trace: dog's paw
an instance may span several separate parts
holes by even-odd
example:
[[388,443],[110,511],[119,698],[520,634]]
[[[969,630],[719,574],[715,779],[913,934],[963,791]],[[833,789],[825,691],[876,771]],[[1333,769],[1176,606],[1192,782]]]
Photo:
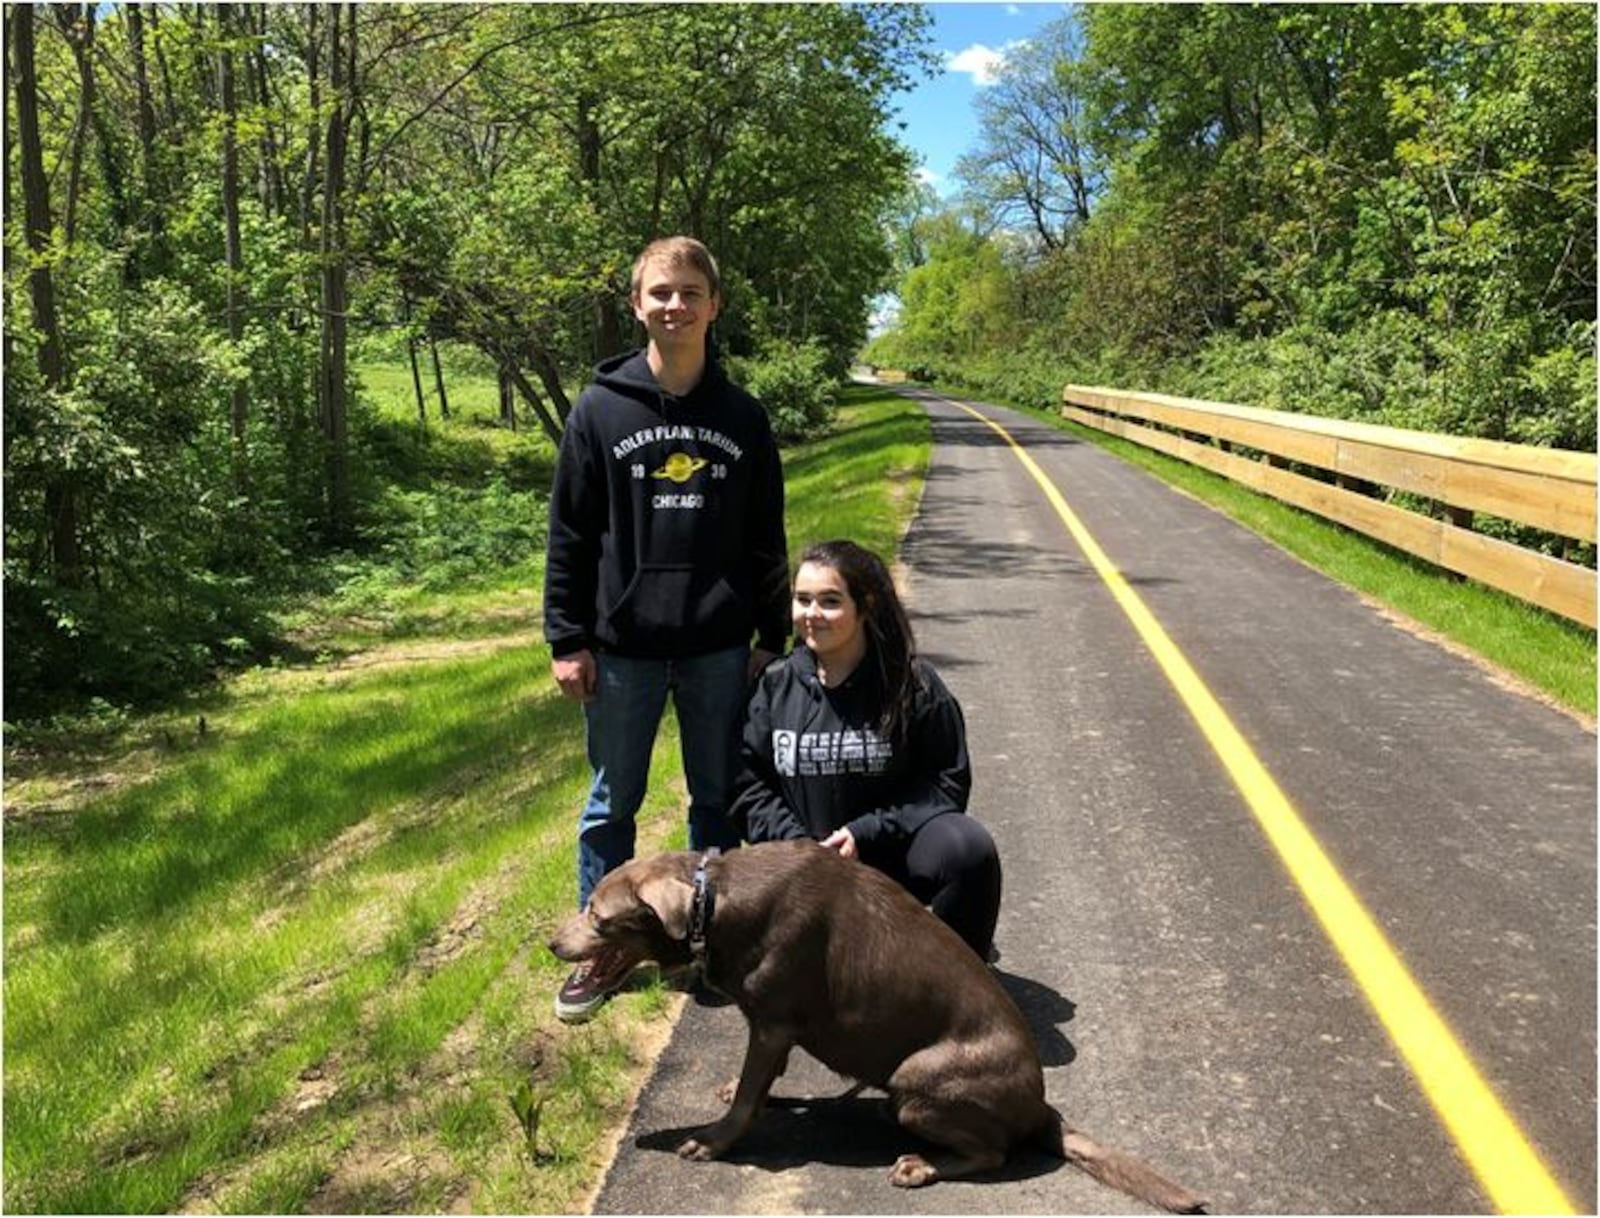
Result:
[[719,1156],[721,1148],[711,1142],[702,1140],[698,1137],[691,1137],[679,1145],[676,1153],[681,1158],[692,1161],[711,1161]]
[[939,1178],[937,1170],[921,1156],[916,1154],[907,1154],[899,1157],[889,1173],[889,1180],[893,1185],[903,1188],[914,1188],[930,1184]]

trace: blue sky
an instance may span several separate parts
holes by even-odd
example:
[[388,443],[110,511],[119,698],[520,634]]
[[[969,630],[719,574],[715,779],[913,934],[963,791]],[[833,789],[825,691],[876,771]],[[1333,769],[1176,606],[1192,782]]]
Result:
[[921,156],[925,178],[944,196],[954,190],[953,173],[957,159],[975,143],[978,125],[973,103],[1010,46],[1029,38],[1043,26],[1065,14],[1067,4],[1014,0],[1008,3],[932,3],[927,6],[934,20],[934,45],[946,64],[944,73],[897,99],[898,120],[908,125],[896,134]]

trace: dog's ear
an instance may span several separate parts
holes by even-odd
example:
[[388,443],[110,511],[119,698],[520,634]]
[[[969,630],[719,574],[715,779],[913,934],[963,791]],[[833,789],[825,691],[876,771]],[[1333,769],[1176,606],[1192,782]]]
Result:
[[695,888],[678,877],[658,874],[649,876],[642,880],[637,889],[639,900],[655,912],[669,937],[676,939],[687,939]]

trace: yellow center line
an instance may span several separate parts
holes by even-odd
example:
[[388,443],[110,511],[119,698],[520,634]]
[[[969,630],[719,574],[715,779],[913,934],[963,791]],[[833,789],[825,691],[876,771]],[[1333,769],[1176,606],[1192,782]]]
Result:
[[1576,1211],[1481,1075],[1448,1025],[1435,1010],[1371,915],[1338,872],[1291,803],[1206,685],[1027,451],[1003,427],[963,403],[940,399],[969,413],[1000,434],[1035,481],[1161,667],[1240,792],[1251,811],[1429,1099],[1463,1157],[1502,1214],[1572,1214]]

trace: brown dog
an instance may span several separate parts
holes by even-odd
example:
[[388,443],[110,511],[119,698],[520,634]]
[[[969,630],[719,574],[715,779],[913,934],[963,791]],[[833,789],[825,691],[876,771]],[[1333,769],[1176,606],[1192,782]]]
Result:
[[607,978],[620,979],[647,959],[669,968],[700,960],[707,985],[736,1002],[749,1024],[748,1050],[729,1112],[678,1147],[680,1157],[703,1160],[720,1156],[749,1128],[796,1044],[837,1073],[886,1091],[899,1124],[949,1153],[901,1156],[889,1174],[894,1185],[912,1187],[1000,1168],[1014,1146],[1031,1144],[1063,1157],[1113,1188],[1174,1212],[1200,1212],[1201,1200],[1139,1162],[1072,1130],[1045,1100],[1042,1068],[1034,1039],[1016,1006],[985,964],[950,930],[898,884],[873,869],[808,841],[764,844],[705,859],[694,853],[670,853],[633,861],[610,874],[596,887],[587,910],[560,926],[549,947],[563,961],[599,960]]

